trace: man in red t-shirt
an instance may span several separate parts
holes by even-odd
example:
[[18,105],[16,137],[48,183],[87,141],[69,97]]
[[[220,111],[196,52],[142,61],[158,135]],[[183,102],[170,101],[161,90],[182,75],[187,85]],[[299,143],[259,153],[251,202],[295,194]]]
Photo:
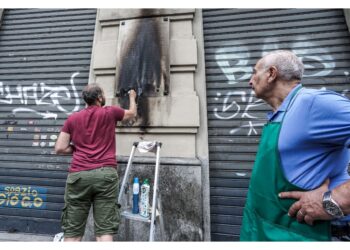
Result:
[[115,132],[117,121],[122,121],[135,118],[137,114],[136,103],[136,93],[133,89],[129,93],[129,109],[125,110],[116,106],[112,106],[104,107],[105,103],[105,97],[102,89],[96,84],[89,84],[84,89],[82,93],[83,98],[87,105],[86,108],[69,116],[65,122],[55,146],[55,150],[57,154],[73,154],[73,158],[70,166],[66,184],[65,197],[65,204],[62,215],[62,228],[64,232],[64,241],[81,241],[84,234],[87,219],[91,205],[93,205],[93,209],[95,233],[97,241],[113,241],[113,236],[117,231],[120,219],[119,212],[119,207],[116,201],[119,184],[117,170]]

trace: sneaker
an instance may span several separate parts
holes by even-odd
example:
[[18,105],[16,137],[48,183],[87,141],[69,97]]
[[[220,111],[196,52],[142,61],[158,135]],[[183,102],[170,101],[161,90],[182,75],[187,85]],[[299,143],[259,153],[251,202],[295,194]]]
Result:
[[64,240],[64,233],[62,232],[59,233],[54,236],[54,237],[53,241],[56,242],[63,242]]

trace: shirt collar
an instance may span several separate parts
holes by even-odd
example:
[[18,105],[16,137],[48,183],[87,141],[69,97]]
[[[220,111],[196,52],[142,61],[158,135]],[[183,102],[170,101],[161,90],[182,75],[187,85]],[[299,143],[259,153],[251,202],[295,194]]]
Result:
[[268,121],[272,121],[277,115],[277,114],[281,112],[285,112],[287,108],[289,103],[294,95],[294,94],[299,88],[299,87],[301,84],[300,83],[294,87],[289,93],[277,110],[275,112],[271,111],[270,110],[267,114]]

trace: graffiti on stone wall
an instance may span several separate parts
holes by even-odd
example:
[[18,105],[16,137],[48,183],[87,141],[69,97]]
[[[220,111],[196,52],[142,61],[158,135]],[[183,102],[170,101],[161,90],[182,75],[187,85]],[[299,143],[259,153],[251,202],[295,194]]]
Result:
[[[13,109],[11,114],[15,114],[21,112],[26,112],[33,113],[45,119],[53,118],[57,119],[59,112],[69,115],[79,110],[80,102],[79,96],[77,90],[75,86],[74,79],[80,72],[76,72],[71,75],[70,80],[70,85],[71,89],[65,86],[47,86],[44,82],[36,83],[36,82],[29,86],[23,86],[19,84],[16,86],[15,90],[11,89],[9,85],[6,85],[2,82],[0,82],[0,103],[7,104],[15,104],[20,106]],[[44,112],[40,112],[34,108],[30,101],[33,101],[36,107],[40,106],[55,107],[57,110],[57,112],[48,111]],[[74,105],[73,109],[68,109],[62,104],[65,102],[73,100]]]
[[0,185],[0,207],[28,208],[42,209],[46,209],[46,197],[47,189],[40,187],[32,187],[3,185]]
[[[228,90],[217,92],[214,98],[216,104],[213,110],[215,118],[221,120],[242,119],[242,123],[239,127],[235,127],[230,130],[230,134],[234,134],[243,129],[247,136],[258,134],[257,128],[263,126],[265,117],[259,117],[252,112],[252,109],[265,104],[262,100],[256,98],[254,92],[251,90],[246,91],[242,90],[236,91]],[[248,47],[243,44],[236,43],[235,45],[225,46],[215,51],[215,60],[217,64],[227,80],[226,85],[231,86],[240,83],[246,83],[247,87],[254,67],[250,65],[255,64],[258,59],[269,51],[277,49],[283,49],[276,38],[269,38],[264,40],[262,49],[260,53],[249,51]],[[288,43],[287,48],[291,50],[299,56],[303,62],[305,67],[304,78],[319,77],[323,77],[331,74],[336,66],[333,58],[327,49],[318,47],[314,42],[308,41],[306,37],[298,37],[295,42]],[[344,89],[341,94],[345,96],[349,94],[349,89]],[[349,72],[345,71],[344,76],[349,79]],[[255,58],[253,62],[250,58]]]

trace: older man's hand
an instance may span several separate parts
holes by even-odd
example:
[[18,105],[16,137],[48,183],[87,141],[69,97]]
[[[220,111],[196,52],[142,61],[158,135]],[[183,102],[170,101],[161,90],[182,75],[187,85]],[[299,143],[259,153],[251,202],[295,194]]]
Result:
[[327,179],[320,187],[314,190],[310,191],[301,192],[299,191],[283,192],[279,194],[279,198],[289,198],[298,200],[291,206],[288,212],[289,216],[296,217],[299,223],[305,221],[308,225],[313,225],[314,221],[319,220],[330,220],[333,218],[328,214],[327,214],[323,208],[322,203],[323,193],[327,191],[329,183],[329,179]]

